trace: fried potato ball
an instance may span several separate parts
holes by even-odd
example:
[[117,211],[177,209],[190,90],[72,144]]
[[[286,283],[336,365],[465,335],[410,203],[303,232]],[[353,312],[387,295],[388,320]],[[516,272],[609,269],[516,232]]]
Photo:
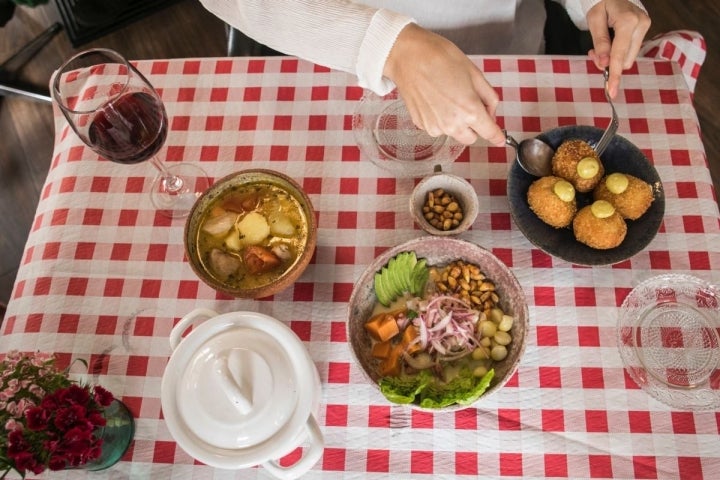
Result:
[[617,173],[613,173],[603,178],[593,191],[593,198],[596,200],[606,200],[614,206],[620,215],[626,219],[635,220],[639,218],[648,210],[654,199],[653,193],[651,185],[640,179],[629,174]]
[[627,225],[622,217],[609,202],[599,200],[580,209],[573,220],[573,231],[575,236],[578,241],[592,248],[599,249],[608,249],[616,247],[621,244],[627,233]]
[[584,193],[592,191],[604,175],[604,168],[597,154],[587,142],[577,139],[565,140],[558,148],[555,153],[552,160],[552,169],[553,175],[563,178],[570,182],[578,192]]
[[530,185],[527,195],[529,207],[542,221],[556,228],[563,228],[569,226],[577,210],[574,187],[567,181],[558,177],[552,176],[546,176],[536,180]]

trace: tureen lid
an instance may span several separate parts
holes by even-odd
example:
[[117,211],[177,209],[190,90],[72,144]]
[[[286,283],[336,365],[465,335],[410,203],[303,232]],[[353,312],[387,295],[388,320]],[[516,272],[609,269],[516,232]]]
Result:
[[210,338],[192,355],[177,385],[177,392],[179,412],[184,422],[193,433],[208,443],[221,448],[233,449],[254,446],[271,438],[284,426],[297,408],[298,396],[295,370],[283,347],[265,331],[242,327],[225,331]]
[[209,465],[224,468],[243,468],[285,455],[295,448],[319,395],[319,379],[316,368],[303,344],[290,328],[274,318],[254,312],[232,312],[213,317],[198,325],[183,339],[179,337],[196,317],[184,317],[171,334],[171,344],[176,348],[166,368],[162,384],[162,405],[168,429],[180,446],[195,458]]

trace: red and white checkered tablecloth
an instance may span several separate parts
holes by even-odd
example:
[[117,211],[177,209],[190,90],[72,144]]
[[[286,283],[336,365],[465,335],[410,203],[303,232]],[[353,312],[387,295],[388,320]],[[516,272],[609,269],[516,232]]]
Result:
[[[466,149],[448,171],[469,179],[480,198],[480,212],[472,229],[460,236],[490,249],[512,269],[527,294],[531,326],[527,349],[519,369],[507,386],[478,407],[452,413],[424,413],[390,405],[364,378],[352,360],[346,340],[346,308],[353,284],[369,263],[383,250],[422,234],[407,211],[408,196],[418,179],[394,178],[360,155],[351,130],[351,116],[362,93],[351,76],[288,57],[139,61],[138,66],[159,89],[171,118],[167,146],[162,153],[168,162],[196,162],[216,178],[251,166],[275,169],[296,178],[314,202],[318,217],[318,246],[310,266],[292,287],[264,301],[237,300],[215,292],[198,280],[183,257],[183,220],[169,220],[155,213],[146,195],[155,171],[150,164],[128,166],[102,161],[79,141],[56,111],[56,149],[0,336],[0,352],[15,349],[55,352],[66,365],[74,358],[89,359],[93,375],[130,407],[138,420],[135,441],[121,463],[105,473],[106,478],[271,478],[262,467],[233,472],[216,471],[195,461],[175,444],[164,422],[160,402],[160,381],[170,354],[168,336],[174,321],[199,306],[220,311],[255,310],[285,321],[305,343],[323,380],[319,418],[326,445],[322,458],[307,475],[307,479],[496,477],[509,478],[720,478],[720,413],[675,411],[645,394],[624,371],[614,338],[619,305],[631,289],[646,278],[668,272],[688,273],[712,282],[720,281],[720,217],[688,87],[676,62],[642,58],[625,76],[615,105],[621,120],[618,133],[638,145],[655,166],[664,184],[666,211],[659,233],[644,251],[616,266],[579,267],[551,257],[533,247],[512,222],[506,196],[506,178],[514,152],[480,143]],[[518,139],[561,125],[587,124],[605,128],[609,115],[600,71],[581,57],[473,57],[501,94],[499,121]]]

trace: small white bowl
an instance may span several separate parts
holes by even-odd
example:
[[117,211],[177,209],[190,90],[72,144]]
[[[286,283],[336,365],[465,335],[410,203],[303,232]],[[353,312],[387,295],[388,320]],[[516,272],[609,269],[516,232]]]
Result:
[[[458,176],[443,172],[436,166],[436,173],[421,180],[412,192],[410,199],[410,211],[416,223],[425,231],[433,235],[444,236],[456,235],[469,229],[477,217],[479,206],[478,198],[473,186],[466,180]],[[447,230],[439,229],[430,224],[424,216],[423,208],[426,204],[428,193],[440,188],[453,196],[459,204],[463,212],[463,219],[457,227]]]

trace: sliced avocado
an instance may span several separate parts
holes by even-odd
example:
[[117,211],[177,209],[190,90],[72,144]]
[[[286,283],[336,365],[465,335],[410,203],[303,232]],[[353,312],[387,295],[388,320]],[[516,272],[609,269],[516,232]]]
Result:
[[[401,295],[405,290],[406,279],[405,278],[405,270],[406,256],[404,251],[398,254],[391,260],[392,264],[392,273],[398,295]],[[396,260],[393,263],[392,260]]]
[[425,286],[427,282],[430,277],[430,271],[427,267],[427,260],[423,258],[415,264],[415,268],[413,270],[413,287],[412,294],[418,297],[422,295],[425,290]]
[[403,291],[412,291],[412,273],[415,266],[417,262],[416,256],[414,252],[405,252],[405,258],[403,270],[403,278],[404,280]]
[[423,292],[429,277],[429,271],[427,267],[427,260],[424,258],[418,260],[413,269],[411,277],[412,285],[411,293],[416,296],[420,296]]
[[408,255],[407,277],[407,291],[412,293],[413,288],[412,273],[415,269],[415,265],[417,265],[417,257],[414,252],[410,252]]
[[380,303],[385,306],[389,306],[391,302],[387,293],[384,286],[383,277],[382,273],[379,272],[374,275],[374,287],[375,293]]
[[410,292],[415,295],[420,295],[423,291],[429,276],[426,259],[418,260],[415,252],[401,252],[388,261],[387,265],[375,274],[374,281],[375,292],[381,304],[388,306],[397,298],[406,292]]
[[383,268],[382,270],[384,277],[384,283],[387,288],[389,296],[393,299],[402,293],[402,283],[399,272],[399,268],[400,260],[396,257],[392,257],[388,263],[387,267]]

